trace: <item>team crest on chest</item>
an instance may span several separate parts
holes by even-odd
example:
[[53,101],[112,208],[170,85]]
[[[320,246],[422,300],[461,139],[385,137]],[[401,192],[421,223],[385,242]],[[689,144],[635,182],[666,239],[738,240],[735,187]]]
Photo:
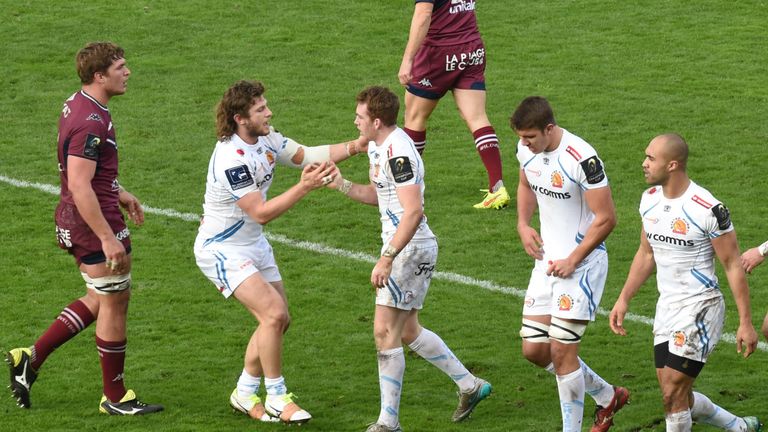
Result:
[[267,160],[270,165],[274,165],[275,163],[275,158],[274,154],[270,151],[266,151],[265,154]]
[[674,218],[671,224],[672,232],[676,234],[686,235],[689,230],[689,224],[684,220],[680,218]]
[[551,183],[554,188],[562,188],[563,186],[563,177],[561,173],[556,170],[552,172],[551,179]]

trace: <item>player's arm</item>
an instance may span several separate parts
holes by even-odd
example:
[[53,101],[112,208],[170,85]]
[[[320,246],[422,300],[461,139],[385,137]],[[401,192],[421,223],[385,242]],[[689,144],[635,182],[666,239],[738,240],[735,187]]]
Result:
[[334,164],[323,163],[318,165],[314,164],[304,167],[299,182],[291,187],[287,190],[271,199],[265,201],[262,197],[261,191],[257,190],[252,191],[237,200],[237,205],[251,217],[255,221],[260,224],[264,225],[280,216],[293,206],[311,191],[325,185],[322,177],[338,175],[338,171]]
[[737,342],[737,350],[740,354],[744,347],[744,357],[748,357],[755,350],[757,342],[757,335],[751,320],[749,289],[744,271],[741,263],[739,249],[735,231],[730,231],[711,240],[715,252],[723,267],[738,310],[739,318],[739,326],[736,334]]
[[742,266],[747,273],[751,273],[752,270],[759,265],[765,260],[765,255],[768,254],[768,240],[766,242],[756,247],[750,249],[744,252],[741,256],[741,260]]
[[400,68],[398,74],[398,79],[402,85],[406,85],[412,77],[412,71],[413,61],[427,34],[431,21],[431,17],[433,9],[433,4],[429,2],[418,2],[415,6],[410,28],[408,41],[405,48]]
[[565,260],[559,260],[549,267],[548,273],[552,273],[559,277],[566,277],[570,276],[578,265],[597,247],[605,240],[616,225],[616,216],[614,204],[612,198],[610,187],[606,186],[594,189],[589,189],[584,192],[584,198],[590,210],[594,213],[595,217],[580,243]]
[[653,251],[647,239],[644,229],[642,229],[640,237],[640,244],[631,264],[629,272],[623,288],[609,316],[609,325],[614,333],[622,335],[626,335],[626,331],[623,327],[623,320],[629,308],[629,304],[641,287],[654,271],[655,267],[655,263]]
[[543,259],[543,242],[538,232],[529,225],[538,206],[535,194],[529,185],[523,169],[519,173],[519,181],[517,191],[517,230],[526,253],[535,259],[539,260]]
[[139,200],[134,195],[127,191],[120,185],[119,188],[119,205],[127,212],[129,220],[130,220],[137,225],[142,225],[144,221],[144,210]]
[[91,182],[96,172],[97,162],[86,158],[69,155],[67,159],[67,176],[68,186],[78,211],[88,226],[101,241],[102,250],[108,262],[112,262],[117,269],[121,269],[126,262],[126,254],[124,246],[116,237],[112,229],[104,217],[96,194],[92,187]]
[[360,152],[368,143],[366,139],[361,136],[354,140],[333,144],[314,146],[307,146],[300,144],[289,138],[284,138],[284,147],[278,155],[278,161],[285,165],[291,166],[295,168],[303,168],[307,165],[331,161],[338,162],[346,159]]
[[[390,241],[384,253],[379,259],[372,272],[371,277],[371,282],[376,287],[383,287],[391,274],[392,264],[396,256],[412,239],[418,228],[423,216],[423,198],[421,192],[420,185],[416,184],[412,184],[404,186],[397,187],[396,192],[401,205],[404,211],[393,237]],[[391,250],[391,254],[387,252]]]

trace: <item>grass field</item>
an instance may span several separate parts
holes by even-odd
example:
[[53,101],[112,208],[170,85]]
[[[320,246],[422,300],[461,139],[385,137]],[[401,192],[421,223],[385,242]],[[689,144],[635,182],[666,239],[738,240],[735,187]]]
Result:
[[[376,83],[398,89],[396,78],[413,6],[411,0],[266,2],[160,1],[93,3],[0,0],[0,117],[3,123],[0,138],[0,350],[31,344],[63,308],[85,290],[70,258],[56,247],[52,219],[57,196],[22,182],[57,186],[56,125],[62,102],[78,88],[73,55],[89,40],[113,40],[124,47],[132,73],[127,94],[110,102],[121,152],[121,183],[153,209],[143,227],[133,229],[135,288],[130,308],[126,381],[144,400],[166,404],[165,413],[145,418],[111,418],[97,414],[101,383],[92,327],[49,357],[32,392],[32,410],[19,410],[8,396],[0,405],[0,430],[140,431],[282,430],[284,426],[259,424],[231,413],[226,400],[242,367],[242,354],[255,323],[236,301],[224,301],[195,266],[192,249],[204,188],[206,167],[214,143],[213,108],[226,88],[239,78],[264,80],[275,126],[285,134],[309,146],[354,138],[354,96],[362,87]],[[481,0],[477,11],[488,54],[488,112],[502,142],[507,187],[516,188],[515,138],[507,121],[520,99],[535,93],[550,98],[560,124],[593,144],[605,162],[620,222],[607,241],[612,263],[602,307],[611,310],[637,246],[640,224],[636,207],[645,186],[640,168],[645,146],[654,135],[674,129],[691,143],[690,176],[729,206],[743,249],[765,241],[766,154],[768,90],[765,79],[768,9],[764,2],[642,0],[638,2]],[[454,384],[425,361],[408,354],[400,421],[407,431],[558,431],[560,420],[555,379],[528,364],[520,355],[519,327],[522,299],[517,295],[526,285],[532,263],[518,242],[514,209],[484,213],[471,209],[487,179],[468,132],[448,97],[431,118],[426,155],[426,213],[441,243],[439,269],[421,316],[423,324],[441,335],[468,367],[494,384],[494,393],[465,424],[449,422],[456,400]],[[373,296],[367,280],[380,242],[377,212],[330,191],[317,191],[268,227],[288,293],[293,321],[286,340],[284,373],[289,387],[315,418],[301,430],[360,431],[378,415],[379,396],[372,328]],[[581,356],[608,381],[629,387],[633,402],[616,417],[616,431],[664,431],[663,412],[652,363],[650,325],[656,298],[655,284],[649,282],[631,305],[639,319],[628,324],[629,338],[613,336],[603,315],[588,328]],[[722,341],[698,381],[697,389],[733,413],[767,416],[766,345],[746,362],[736,355],[734,344]],[[768,267],[749,276],[756,326],[767,309]],[[340,164],[345,175],[360,183],[366,180],[367,164],[361,157]],[[299,172],[282,167],[270,192],[274,196],[298,180]],[[734,333],[738,321],[729,291],[726,333]],[[593,403],[587,397],[585,431]]]

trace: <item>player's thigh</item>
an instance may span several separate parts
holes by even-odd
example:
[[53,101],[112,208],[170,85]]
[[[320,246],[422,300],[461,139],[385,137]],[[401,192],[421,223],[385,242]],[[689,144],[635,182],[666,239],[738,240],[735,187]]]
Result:
[[409,129],[419,131],[426,130],[427,121],[436,107],[440,99],[431,99],[415,95],[409,92],[405,92],[405,103],[404,126]]
[[375,308],[374,321],[374,337],[379,350],[391,349],[400,346],[404,327],[410,315],[411,311],[377,304]]
[[265,280],[259,272],[255,272],[245,279],[240,284],[234,292],[234,297],[256,317],[260,322],[264,322],[268,320],[283,320],[287,319],[288,313],[287,305],[284,295],[269,282]]
[[667,367],[657,369],[657,376],[664,401],[665,407],[671,408],[672,412],[688,408],[689,400],[695,380],[695,378],[687,375],[677,370]]
[[474,131],[482,127],[491,126],[486,111],[486,94],[485,90],[458,89],[453,90],[454,99],[460,114],[462,118],[466,123],[470,131]]

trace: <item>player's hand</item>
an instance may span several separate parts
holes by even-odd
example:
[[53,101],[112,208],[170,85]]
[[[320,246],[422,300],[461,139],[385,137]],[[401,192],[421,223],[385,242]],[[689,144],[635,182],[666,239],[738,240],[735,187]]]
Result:
[[749,357],[756,349],[758,340],[757,334],[751,323],[747,323],[745,324],[740,324],[736,334],[736,338],[737,352],[745,358]]
[[119,191],[119,201],[120,205],[126,212],[129,220],[138,226],[142,225],[144,221],[144,213],[143,208],[139,200],[132,194],[122,189]]
[[628,304],[620,298],[616,302],[614,306],[609,315],[609,324],[612,331],[617,335],[626,336],[627,333],[623,326],[624,317],[628,311]]
[[127,271],[128,263],[128,259],[125,248],[121,242],[116,237],[112,236],[112,237],[102,241],[102,250],[106,258],[105,265],[114,274],[123,274]]
[[374,288],[383,288],[388,280],[391,273],[392,268],[393,258],[385,257],[381,256],[379,259],[371,273],[371,282]]
[[519,235],[525,251],[528,255],[537,260],[542,260],[544,251],[543,248],[543,241],[536,230],[529,226],[518,229]]
[[751,273],[752,270],[763,262],[766,259],[759,252],[758,248],[756,247],[748,250],[744,252],[741,256],[741,263],[743,268],[746,273]]
[[327,185],[333,181],[335,176],[333,173],[338,171],[338,170],[333,162],[324,162],[320,163],[315,163],[305,166],[302,172],[300,184],[308,190],[313,190]]
[[546,273],[547,275],[565,279],[571,276],[575,270],[576,266],[571,263],[569,259],[561,259],[561,260],[548,261],[548,267]]
[[401,85],[406,86],[412,78],[412,67],[413,61],[411,60],[403,59],[398,74],[398,78]]

